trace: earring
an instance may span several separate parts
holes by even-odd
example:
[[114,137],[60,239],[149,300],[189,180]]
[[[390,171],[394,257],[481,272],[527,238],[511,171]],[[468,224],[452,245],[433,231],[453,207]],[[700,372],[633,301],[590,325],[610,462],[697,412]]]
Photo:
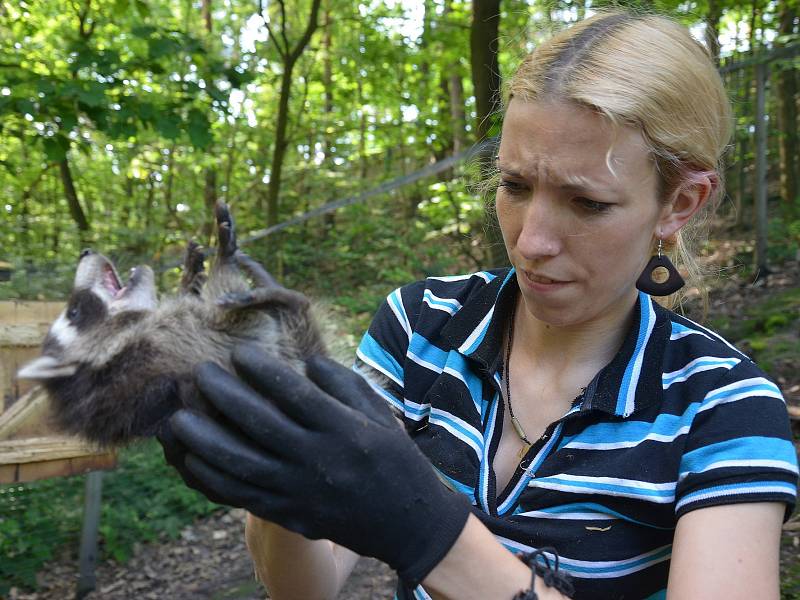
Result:
[[[662,249],[663,241],[659,239],[657,255],[652,256],[636,283],[636,288],[648,294],[658,296],[667,296],[681,289],[686,283],[668,257],[662,254]],[[655,272],[661,268],[665,269],[668,275],[666,280],[659,282],[654,277]]]

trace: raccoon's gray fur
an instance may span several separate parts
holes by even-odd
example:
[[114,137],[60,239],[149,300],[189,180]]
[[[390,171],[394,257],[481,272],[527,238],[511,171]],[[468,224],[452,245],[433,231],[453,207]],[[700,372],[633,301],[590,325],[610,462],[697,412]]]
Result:
[[135,267],[128,283],[123,287],[110,260],[89,250],[82,252],[68,306],[52,325],[44,341],[42,355],[22,368],[17,377],[41,381],[51,395],[55,423],[61,430],[82,436],[102,446],[122,445],[136,438],[154,435],[162,421],[180,407],[198,401],[193,382],[193,370],[200,362],[213,361],[231,371],[230,355],[234,345],[254,341],[269,354],[286,360],[302,373],[304,357],[325,351],[306,296],[279,286],[259,264],[237,249],[232,219],[226,206],[220,202],[215,209],[218,228],[218,251],[206,283],[202,255],[198,246],[192,242],[187,250],[180,295],[157,301],[153,273],[149,266]]

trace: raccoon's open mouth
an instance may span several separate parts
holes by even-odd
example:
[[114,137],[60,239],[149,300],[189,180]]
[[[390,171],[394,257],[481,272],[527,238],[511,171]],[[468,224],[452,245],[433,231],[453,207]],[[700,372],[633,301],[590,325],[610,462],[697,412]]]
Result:
[[106,263],[103,269],[103,284],[105,288],[109,293],[112,299],[116,299],[117,297],[121,296],[127,286],[123,286],[114,268],[110,263]]
[[116,271],[112,263],[109,261],[103,266],[102,282],[105,289],[110,295],[111,300],[117,300],[122,298],[127,292],[131,291],[137,286],[144,275],[144,269],[140,267],[134,267],[130,269],[128,280],[125,284],[123,284]]

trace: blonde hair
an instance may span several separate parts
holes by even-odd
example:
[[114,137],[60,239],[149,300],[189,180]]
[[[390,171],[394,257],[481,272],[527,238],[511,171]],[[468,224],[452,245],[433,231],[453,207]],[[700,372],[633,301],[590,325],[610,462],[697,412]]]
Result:
[[[660,202],[667,202],[681,186],[691,186],[708,177],[714,185],[703,215],[712,214],[723,194],[723,175],[722,156],[730,140],[732,124],[731,109],[723,83],[706,49],[692,37],[686,28],[664,16],[651,14],[640,15],[615,11],[594,15],[554,35],[526,57],[507,85],[508,98],[517,97],[525,101],[566,100],[597,110],[616,126],[631,125],[640,130],[650,150],[658,173]],[[666,239],[664,246],[676,265],[688,274],[687,287],[696,286],[706,304],[707,294],[695,255],[698,244],[705,239],[703,217],[697,217],[679,231],[674,242]],[[684,296],[679,292],[664,301],[670,307],[678,305]]]

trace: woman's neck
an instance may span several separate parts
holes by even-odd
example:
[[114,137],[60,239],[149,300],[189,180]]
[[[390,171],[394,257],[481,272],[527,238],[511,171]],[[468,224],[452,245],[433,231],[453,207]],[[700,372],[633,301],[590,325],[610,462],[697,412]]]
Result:
[[566,325],[552,325],[539,320],[528,310],[521,295],[516,304],[514,351],[523,353],[527,364],[536,365],[537,368],[550,369],[555,373],[578,368],[582,371],[587,369],[595,373],[609,362],[619,350],[634,319],[635,295],[628,301],[618,302],[619,309],[606,312],[597,318],[583,323]]

